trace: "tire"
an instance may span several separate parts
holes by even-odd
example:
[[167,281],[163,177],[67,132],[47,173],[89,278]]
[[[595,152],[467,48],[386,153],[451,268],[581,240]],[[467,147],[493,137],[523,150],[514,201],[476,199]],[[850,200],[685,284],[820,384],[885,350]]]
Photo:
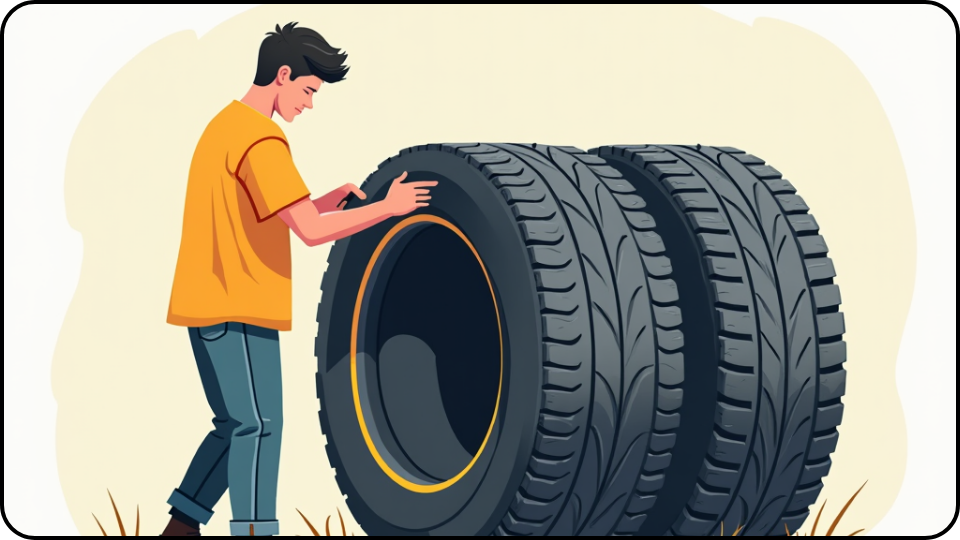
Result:
[[[392,219],[334,243],[323,278],[316,345],[319,415],[329,460],[353,516],[368,535],[538,536],[636,534],[661,485],[679,425],[683,378],[682,321],[671,265],[651,218],[631,185],[601,159],[574,148],[499,144],[446,144],[411,147],[384,162],[361,186],[368,200],[348,202],[347,210],[383,199],[393,178],[408,170],[408,181],[438,179],[429,207]],[[351,369],[356,326],[356,376]],[[475,464],[464,473],[456,474],[470,458]]]
[[[707,444],[677,445],[660,502],[668,506],[680,497],[686,501],[680,513],[663,512],[645,524],[648,535],[695,536],[730,534],[740,527],[740,536],[784,536],[800,529],[822,488],[838,441],[846,379],[844,325],[834,267],[815,219],[794,187],[762,159],[729,147],[651,146],[607,146],[590,150],[620,172],[648,203],[675,269],[684,324],[687,382],[695,379],[702,370],[716,374],[717,390],[711,402],[694,400],[686,387],[682,413],[685,429],[700,429],[703,418],[712,420],[695,438],[706,437]],[[693,343],[709,344],[710,351],[694,350]]]

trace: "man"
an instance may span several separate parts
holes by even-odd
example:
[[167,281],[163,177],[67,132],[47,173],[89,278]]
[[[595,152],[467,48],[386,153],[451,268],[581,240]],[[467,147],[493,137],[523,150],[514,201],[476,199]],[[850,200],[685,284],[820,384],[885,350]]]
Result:
[[187,328],[206,397],[214,414],[214,429],[204,438],[181,483],[169,499],[171,519],[161,536],[200,536],[199,526],[208,522],[217,503],[229,486],[232,511],[231,535],[277,536],[276,495],[282,423],[279,332],[291,330],[292,308],[290,229],[308,246],[316,246],[348,236],[394,216],[404,215],[429,204],[429,188],[437,182],[402,183],[406,173],[395,179],[384,200],[355,209],[341,210],[343,200],[352,193],[364,200],[367,196],[351,183],[314,200],[294,164],[284,133],[272,119],[274,112],[288,122],[313,106],[314,94],[324,85],[343,80],[349,68],[343,65],[346,56],[314,31],[291,23],[268,34],[260,46],[257,70],[253,84],[243,99],[230,103],[211,121],[198,142],[189,172],[181,243],[166,322]]

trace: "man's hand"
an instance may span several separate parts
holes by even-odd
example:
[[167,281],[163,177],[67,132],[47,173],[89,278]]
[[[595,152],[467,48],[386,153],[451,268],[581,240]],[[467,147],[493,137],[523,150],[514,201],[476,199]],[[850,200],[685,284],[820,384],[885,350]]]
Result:
[[438,181],[424,181],[405,183],[402,181],[408,176],[406,171],[393,180],[388,193],[383,202],[385,203],[388,211],[394,216],[398,216],[407,214],[419,208],[429,206],[428,202],[431,198],[430,193],[428,188],[437,185]]
[[319,213],[324,213],[341,210],[346,203],[345,198],[352,194],[361,199],[366,199],[367,195],[351,182],[336,189],[313,201],[314,205]]
[[348,183],[334,191],[340,196],[340,201],[336,206],[337,209],[341,209],[347,203],[346,197],[352,194],[361,199],[361,200],[366,199],[366,194],[355,185],[351,183]]

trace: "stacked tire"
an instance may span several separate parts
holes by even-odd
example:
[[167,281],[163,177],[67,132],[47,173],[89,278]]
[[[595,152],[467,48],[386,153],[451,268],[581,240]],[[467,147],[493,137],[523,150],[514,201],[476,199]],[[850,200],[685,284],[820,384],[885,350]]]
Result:
[[776,536],[799,530],[820,492],[838,441],[845,381],[844,322],[834,268],[815,219],[791,183],[761,159],[734,148],[695,146],[607,146],[585,151],[570,147],[510,144],[434,144],[409,148],[383,162],[361,187],[369,198],[348,203],[347,210],[385,198],[393,179],[407,171],[408,181],[437,180],[429,207],[381,223],[334,244],[323,279],[317,342],[319,415],[329,460],[351,512],[367,535],[542,536]]

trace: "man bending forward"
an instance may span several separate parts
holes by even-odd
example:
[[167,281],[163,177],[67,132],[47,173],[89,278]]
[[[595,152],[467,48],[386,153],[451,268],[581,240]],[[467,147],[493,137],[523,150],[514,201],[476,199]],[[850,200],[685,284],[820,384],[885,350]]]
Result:
[[199,525],[208,523],[216,504],[229,486],[232,511],[231,535],[254,536],[280,535],[276,513],[276,495],[282,424],[279,332],[291,330],[292,306],[290,229],[310,247],[347,237],[391,217],[403,215],[428,205],[430,182],[402,183],[406,173],[395,179],[385,200],[350,210],[340,210],[341,203],[351,192],[362,199],[367,196],[351,183],[314,200],[294,164],[285,134],[272,118],[275,113],[288,122],[312,107],[314,95],[323,85],[342,81],[349,69],[343,63],[347,56],[329,45],[318,32],[291,23],[268,34],[260,46],[256,77],[243,99],[231,102],[211,121],[198,142],[189,173],[181,243],[166,322],[187,328],[204,390],[214,414],[214,429],[203,439],[181,483],[169,499],[172,518],[161,536],[199,536]]

